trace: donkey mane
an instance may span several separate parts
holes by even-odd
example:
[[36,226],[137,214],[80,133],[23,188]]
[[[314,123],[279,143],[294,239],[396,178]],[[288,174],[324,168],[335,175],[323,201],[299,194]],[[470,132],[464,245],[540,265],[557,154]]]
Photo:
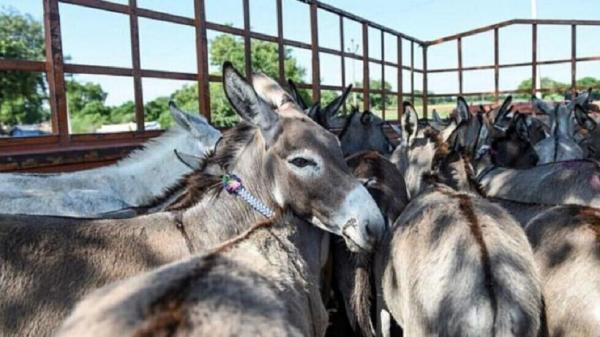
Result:
[[176,185],[170,188],[162,195],[151,202],[147,208],[152,208],[174,196],[178,193],[180,194],[171,205],[165,209],[171,211],[182,210],[190,207],[202,199],[204,194],[209,193],[213,193],[213,197],[217,197],[221,190],[217,188],[220,184],[221,176],[215,172],[207,172],[206,168],[213,167],[218,167],[223,173],[228,171],[241,150],[249,142],[250,142],[255,134],[255,128],[251,125],[242,121],[232,128],[224,132],[223,136],[215,148],[205,153],[201,159],[201,166],[192,172],[182,177]]
[[136,149],[131,152],[124,158],[116,162],[116,167],[121,166],[133,164],[137,163],[141,160],[147,160],[148,155],[155,153],[161,153],[160,148],[170,145],[171,141],[185,131],[178,125],[175,125],[163,133],[161,137],[152,138],[142,144],[142,146]]

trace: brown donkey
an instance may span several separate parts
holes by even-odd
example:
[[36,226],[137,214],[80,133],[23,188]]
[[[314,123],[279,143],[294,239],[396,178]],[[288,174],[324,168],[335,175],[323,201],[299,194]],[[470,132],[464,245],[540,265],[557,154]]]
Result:
[[228,131],[200,170],[187,178],[188,185],[176,204],[180,211],[130,219],[93,221],[25,216],[0,216],[0,334],[46,336],[51,334],[77,301],[94,289],[107,284],[189,256],[237,235],[265,217],[236,196],[224,191],[220,176],[235,175],[241,179],[246,191],[260,202],[254,208],[273,211],[286,209],[324,230],[343,237],[350,249],[355,251],[372,249],[384,229],[384,221],[374,201],[359,181],[351,175],[345,162],[337,139],[306,116],[274,81],[260,75],[254,77],[256,91],[227,63],[223,71],[225,93],[244,122]]
[[[501,208],[474,193],[476,186],[469,164],[461,151],[461,141],[468,138],[464,128],[468,124],[461,124],[450,137],[450,144],[433,140],[438,146],[433,157],[434,173],[427,176],[425,189],[412,199],[389,230],[376,253],[374,278],[377,290],[378,333],[388,335],[386,315],[388,311],[407,336],[537,336],[542,330],[543,309],[541,288],[535,269],[532,251],[522,228]],[[354,305],[357,323],[369,321],[361,316],[370,311],[359,306],[369,302],[355,296],[354,301],[359,303]],[[363,327],[360,331],[368,335],[371,328]]]
[[600,210],[576,205],[565,205],[552,208],[532,219],[526,228],[527,234],[533,248],[538,272],[541,278],[546,307],[549,334],[553,337],[577,337],[600,336]]

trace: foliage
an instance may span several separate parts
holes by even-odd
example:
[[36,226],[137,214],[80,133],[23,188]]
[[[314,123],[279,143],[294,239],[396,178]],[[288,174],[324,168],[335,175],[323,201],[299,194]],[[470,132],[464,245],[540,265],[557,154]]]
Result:
[[[222,65],[225,61],[229,61],[233,64],[235,68],[241,71],[245,68],[244,43],[241,38],[225,34],[222,34],[217,36],[210,41],[210,65],[214,67],[220,71]],[[278,48],[277,44],[269,42],[257,40],[252,40],[251,44],[252,54],[251,64],[254,71],[260,71],[273,78],[278,78],[279,74],[278,53]],[[226,127],[234,125],[238,120],[237,116],[231,107],[224,94],[221,83],[210,83],[210,96],[212,121],[215,126]],[[293,56],[291,49],[286,48],[284,52],[284,74],[286,79],[290,79],[296,82],[301,82],[306,73],[305,69],[299,65],[297,61]],[[307,91],[302,90],[303,97],[311,101]]]
[[[50,113],[45,104],[47,99],[45,78],[43,73],[16,71],[0,71],[0,130],[2,125],[28,124],[39,123],[49,119]],[[13,10],[4,9],[0,11],[0,58],[35,60],[44,60],[44,36],[41,23],[37,22],[29,15],[22,15]]]
[[133,122],[133,115],[134,106],[133,102],[127,102],[118,107],[111,108],[105,105],[107,94],[99,84],[91,83],[81,83],[73,79],[66,81],[67,103],[70,119],[70,124],[72,132],[79,133],[86,133],[93,132],[98,128],[104,124],[116,124],[120,123]]
[[[383,96],[379,94],[371,94],[369,98],[370,103],[370,107],[372,111],[383,111]],[[369,83],[370,90],[382,90],[382,81],[378,80],[371,80]],[[389,108],[394,102],[392,95],[386,95],[385,104]],[[391,91],[391,84],[386,81],[383,85],[386,91]],[[359,106],[363,106],[364,99],[362,95],[357,98],[358,103],[359,101]],[[361,85],[361,83],[356,83],[357,87]]]

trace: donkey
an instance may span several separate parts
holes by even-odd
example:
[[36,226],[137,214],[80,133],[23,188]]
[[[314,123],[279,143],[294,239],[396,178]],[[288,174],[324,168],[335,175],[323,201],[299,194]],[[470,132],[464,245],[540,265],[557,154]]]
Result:
[[[210,153],[202,168],[187,176],[184,190],[171,207],[172,212],[144,216],[123,220],[98,220],[94,221],[36,216],[0,216],[0,301],[0,331],[8,334],[44,336],[50,334],[75,303],[92,289],[183,258],[235,236],[264,218],[252,208],[258,208],[268,215],[268,210],[286,209],[321,229],[342,237],[352,251],[371,250],[383,231],[385,221],[368,192],[350,173],[335,137],[304,115],[289,96],[273,81],[262,75],[255,75],[254,80],[258,93],[233,68],[230,63],[225,63],[223,73],[224,88],[227,97],[243,121],[234,128],[225,132],[215,151]],[[223,182],[217,177],[238,176],[253,201],[252,207],[234,195],[222,191]]]
[[568,104],[560,103],[553,108],[547,103],[534,96],[532,98],[535,107],[550,116],[551,126],[551,136],[535,144],[535,148],[540,158],[539,165],[553,162],[562,161],[575,160],[584,158],[584,151],[577,143],[574,138],[575,130],[575,120],[572,116],[572,112],[577,104],[587,101],[589,93],[582,93],[574,100]]
[[319,103],[309,108],[307,103],[303,99],[294,83],[290,79],[289,85],[296,101],[300,106],[304,108],[308,115],[319,124],[325,128],[331,130],[336,130],[341,129],[338,135],[344,155],[348,156],[363,151],[376,151],[384,155],[391,155],[395,147],[391,140],[385,135],[384,128],[387,124],[395,131],[392,125],[388,123],[381,118],[368,111],[360,113],[356,107],[353,107],[349,116],[342,116],[336,115],[338,110],[343,104],[351,90],[353,86],[348,86],[344,91],[342,95],[333,100],[325,109],[321,109]]
[[600,210],[582,206],[568,205],[554,207],[538,215],[527,225],[526,230],[530,242],[533,248],[537,269],[542,281],[547,317],[549,336],[568,336],[579,337],[600,335]]
[[332,100],[328,105],[323,108],[321,107],[320,103],[312,104],[306,102],[300,93],[296,85],[292,80],[288,80],[288,84],[293,98],[308,115],[312,119],[322,126],[327,129],[341,129],[345,123],[345,119],[338,115],[338,111],[343,105],[352,89],[352,85],[347,86],[344,90],[341,95]]
[[[498,148],[482,147],[485,141],[476,146],[471,144],[475,149],[476,157],[473,164],[475,168],[478,182],[487,197],[506,201],[510,204],[514,202],[524,204],[517,207],[538,205],[537,210],[560,204],[574,204],[592,207],[600,208],[600,163],[592,160],[575,160],[550,163],[530,167],[536,159],[533,155],[521,155],[530,152],[510,151],[512,158],[522,157],[526,161],[521,169],[500,166],[494,157],[498,155]],[[487,126],[480,131],[483,135],[491,127]],[[484,135],[479,139],[486,139]]]
[[[335,267],[333,275],[335,287],[339,292],[349,325],[356,331],[368,327],[368,331],[362,331],[362,335],[368,335],[372,329],[369,317],[370,302],[373,294],[370,283],[372,268],[372,258],[364,255],[351,254],[340,240],[332,240],[332,256]],[[349,157],[346,160],[353,173],[366,187],[376,201],[388,225],[392,225],[408,203],[408,196],[403,178],[395,165],[376,152],[370,151],[364,151]],[[356,314],[353,313],[360,310],[367,311]]]
[[487,196],[517,202],[549,205],[570,204],[600,208],[600,163],[592,160],[578,160],[550,163],[526,169],[515,169],[496,166],[484,156],[475,164],[479,183]]
[[[435,174],[429,175],[428,184],[419,195],[415,196],[402,212],[388,232],[375,256],[374,278],[378,292],[376,314],[381,314],[383,309],[388,310],[407,336],[537,336],[542,326],[543,307],[541,289],[534,265],[533,254],[523,230],[503,209],[478,196],[473,174],[468,168],[468,161],[462,153],[463,139],[468,139],[467,124],[462,123],[450,137],[450,143],[437,143],[433,164]],[[383,325],[386,312],[378,320],[380,334],[388,330]],[[361,309],[358,313],[368,313],[369,309]],[[357,316],[357,322],[367,321]],[[362,300],[356,307],[369,301]]]
[[193,336],[273,336],[324,336],[328,323],[328,317],[319,290],[322,281],[319,274],[328,252],[322,244],[325,234],[289,212],[271,222],[260,223],[230,242],[225,243],[207,254],[197,255],[189,259],[172,263],[152,271],[108,285],[93,292],[84,298],[64,322],[57,335],[61,337],[142,336],[188,335]]
[[[430,171],[431,166],[436,147],[447,140],[450,135],[457,125],[463,123],[482,123],[479,119],[472,118],[467,102],[460,96],[457,102],[456,115],[454,119],[441,132],[431,127],[427,127],[423,129],[419,129],[418,117],[416,112],[412,105],[408,102],[404,102],[404,109],[405,113],[401,120],[401,139],[400,143],[394,151],[390,159],[397,167],[402,174],[407,187],[409,198],[418,195],[422,190],[424,185],[422,181],[423,174]],[[470,132],[464,136],[475,140],[479,136],[474,132]],[[478,130],[477,126],[472,128],[472,130]]]
[[584,152],[584,156],[591,159],[600,160],[600,128],[597,127],[597,122],[590,116],[585,108],[578,104],[575,108],[575,117],[578,123],[581,127],[580,133],[582,136],[578,142]]
[[145,204],[162,194],[171,187],[184,175],[192,170],[178,160],[174,150],[200,155],[212,148],[221,136],[220,132],[209,124],[203,117],[182,112],[171,102],[169,107],[177,126],[161,136],[146,143],[144,149],[135,151],[126,158],[113,165],[79,172],[56,174],[28,174],[8,173],[0,174],[0,213],[82,217],[105,217],[124,209],[137,207]]

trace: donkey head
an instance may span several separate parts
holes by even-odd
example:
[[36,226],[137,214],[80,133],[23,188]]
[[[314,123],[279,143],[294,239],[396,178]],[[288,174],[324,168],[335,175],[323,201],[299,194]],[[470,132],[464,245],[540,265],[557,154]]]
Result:
[[397,168],[389,161],[384,157],[374,151],[364,151],[346,158],[346,161],[353,173],[363,184],[376,201],[389,224],[393,223],[408,202],[408,199],[405,182]]
[[481,146],[483,139],[481,139],[481,129],[483,124],[482,113],[479,113],[476,117],[472,114],[465,99],[459,96],[457,100],[456,117],[456,126],[452,133],[450,142],[458,144],[470,154],[474,154],[477,148]]
[[350,85],[344,90],[342,94],[334,99],[323,108],[321,107],[320,103],[312,104],[308,104],[301,95],[295,84],[292,80],[288,80],[288,84],[290,88],[293,98],[308,115],[312,119],[322,126],[327,129],[338,129],[343,127],[345,121],[343,117],[336,115],[344,103],[352,89],[352,85]]
[[590,158],[598,160],[600,159],[600,128],[597,127],[597,123],[594,119],[590,117],[586,110],[581,106],[582,105],[577,104],[575,108],[575,117],[577,122],[580,126],[583,132],[585,133],[582,140],[581,139],[580,145],[585,152],[587,158]]
[[338,136],[340,140],[343,152],[345,156],[351,155],[358,152],[367,150],[376,151],[382,154],[387,155],[391,154],[395,147],[385,134],[384,129],[386,122],[381,118],[368,111],[360,113],[357,108],[353,108],[353,110],[347,118],[344,126]]
[[201,149],[206,149],[209,145],[212,146],[221,136],[220,132],[208,123],[208,122],[203,116],[184,112],[177,107],[174,102],[170,101],[169,104],[169,110],[177,126],[191,135],[190,142],[187,147],[183,144],[179,144],[179,148],[177,150],[193,154],[200,154]]
[[539,119],[529,115],[523,115],[524,122],[527,128],[528,137],[531,144],[534,145],[541,141],[549,136],[549,128]]
[[536,165],[539,159],[531,141],[531,136],[530,127],[527,123],[527,116],[516,111],[505,132],[496,134],[496,137],[493,137],[491,142],[492,156],[492,161],[496,166],[515,168],[519,169],[532,167]]
[[456,126],[456,122],[453,120],[450,125],[440,131],[437,130],[432,127],[419,128],[418,117],[416,111],[409,102],[404,102],[404,113],[401,120],[401,141],[390,158],[391,162],[395,164],[402,175],[407,186],[408,193],[411,198],[415,197],[423,189],[422,178],[424,174],[430,171],[434,155],[438,146],[447,139]]
[[[304,114],[302,110],[276,82],[262,74],[255,74],[252,86],[228,62],[223,66],[223,80],[225,93],[231,104],[243,121],[226,136],[219,146],[225,146],[234,141],[235,154],[222,155],[227,165],[216,169],[235,174],[260,194],[264,201],[277,208],[289,210],[319,227],[334,234],[342,236],[351,250],[372,249],[376,241],[382,234],[385,227],[384,220],[376,204],[366,189],[350,172],[345,162],[337,140],[334,135],[319,126]],[[215,169],[204,168],[210,171]]]

